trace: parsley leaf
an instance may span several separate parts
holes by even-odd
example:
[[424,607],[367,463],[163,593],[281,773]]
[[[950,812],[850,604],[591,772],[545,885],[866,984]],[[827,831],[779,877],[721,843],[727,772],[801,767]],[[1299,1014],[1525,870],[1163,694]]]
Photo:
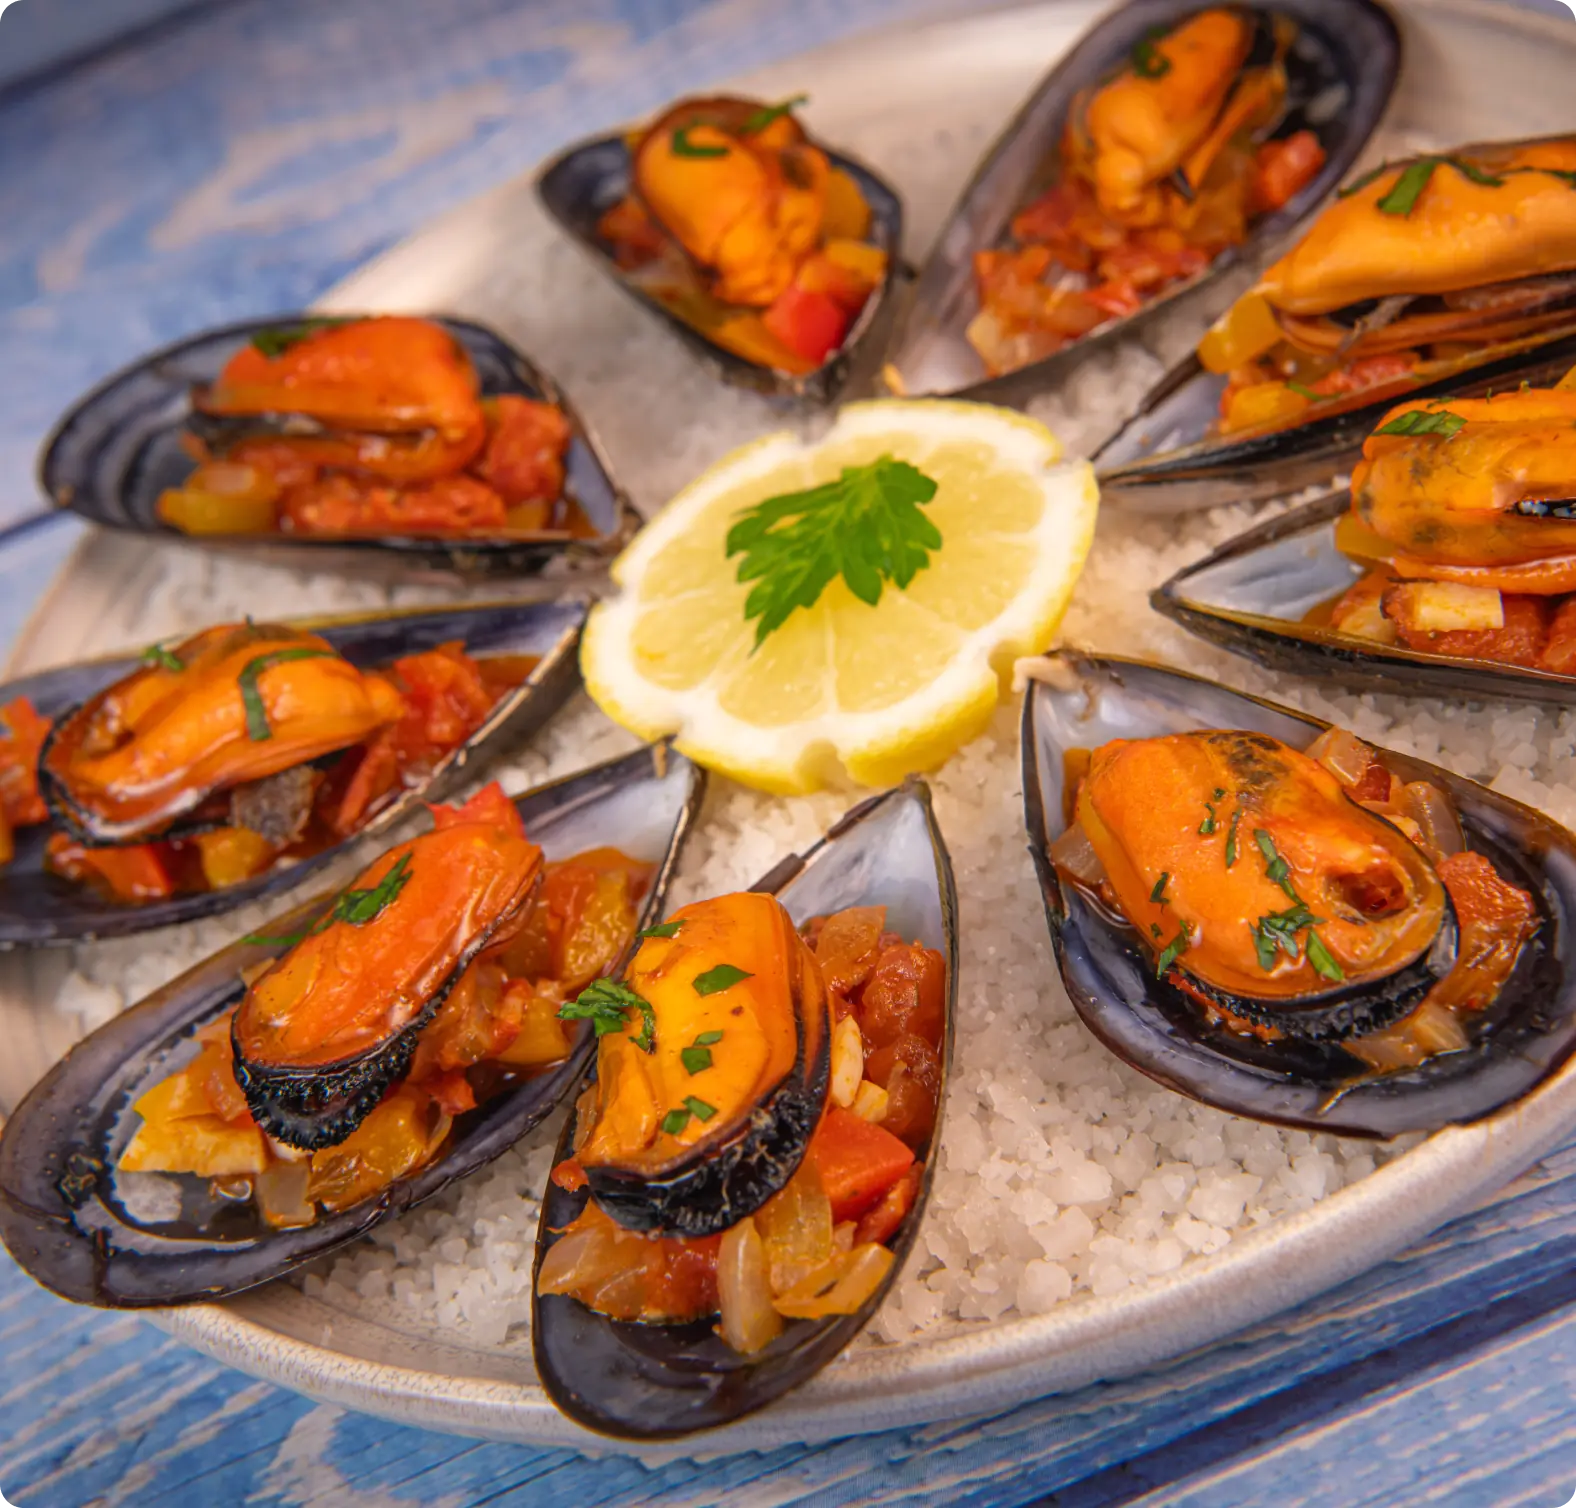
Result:
[[345,317],[319,317],[305,320],[293,326],[270,327],[254,332],[250,344],[267,358],[274,359],[320,331],[353,323],[353,319]]
[[1155,41],[1166,34],[1166,27],[1152,27],[1133,47],[1129,56],[1134,73],[1141,78],[1152,80],[1161,78],[1170,72],[1172,65],[1170,60],[1156,48]]
[[1238,828],[1243,810],[1239,807],[1234,813],[1229,827],[1225,851],[1225,867],[1229,868],[1235,865],[1238,849],[1237,841],[1238,835]]
[[1163,978],[1188,946],[1189,942],[1187,930],[1182,926],[1176,936],[1158,956],[1155,971],[1157,978]]
[[1319,393],[1309,386],[1295,380],[1288,380],[1286,384],[1287,388],[1294,393],[1312,402],[1323,401],[1325,395]]
[[1290,868],[1288,862],[1276,850],[1272,836],[1265,830],[1257,828],[1254,832],[1255,841],[1266,862],[1266,875],[1276,884],[1295,902],[1301,903],[1290,881]]
[[694,981],[694,989],[698,995],[707,996],[720,992],[740,982],[753,976],[731,964],[723,963],[697,976]]
[[557,1013],[560,1020],[591,1019],[597,1038],[624,1029],[629,1010],[638,1010],[643,1023],[641,1032],[632,1039],[634,1045],[649,1054],[654,1052],[655,1018],[653,1009],[648,1001],[621,982],[603,978],[593,981],[574,1001],[565,1003]]
[[249,934],[242,940],[249,944],[281,944],[291,947],[325,931],[337,922],[360,927],[370,923],[400,895],[410,878],[411,853],[407,850],[375,886],[362,889],[347,889],[337,896],[329,910],[308,931],[280,936]]
[[666,939],[674,937],[685,923],[683,918],[677,920],[658,924],[637,932],[635,936],[637,940],[654,939]]
[[1345,978],[1344,973],[1316,932],[1310,930],[1307,936],[1305,946],[1308,963],[1323,977],[1334,982],[1342,982]]
[[1399,415],[1374,431],[1375,435],[1389,435],[1408,436],[1426,434],[1440,434],[1448,439],[1465,426],[1467,420],[1448,410],[1429,412],[1415,408]]
[[713,1056],[708,1047],[691,1045],[682,1049],[680,1055],[682,1064],[688,1074],[694,1075],[710,1068],[713,1064]]
[[335,656],[332,650],[304,646],[268,652],[251,660],[239,672],[238,683],[244,705],[248,737],[253,741],[265,741],[271,738],[272,732],[258,684],[258,678],[263,671],[275,665],[292,661]]
[[694,121],[674,131],[671,138],[671,148],[673,155],[686,158],[707,159],[728,156],[729,148],[724,145],[708,145],[693,143],[689,137],[689,133],[695,126],[705,123],[700,121]]
[[723,1038],[724,1034],[722,1030],[710,1030],[699,1034],[695,1039],[695,1044],[702,1047],[712,1046],[720,1042]]
[[761,108],[745,119],[740,128],[742,134],[754,134],[763,130],[781,117],[790,113],[799,106],[808,103],[809,94],[798,94],[774,106]]
[[685,1105],[696,1118],[703,1122],[708,1121],[717,1114],[716,1108],[694,1096],[687,1096],[684,1101]]
[[172,673],[182,673],[186,667],[184,662],[170,650],[159,644],[152,644],[144,651],[141,657],[142,662]]
[[745,620],[756,619],[755,649],[798,608],[814,606],[827,586],[840,574],[854,596],[872,606],[878,604],[887,580],[903,590],[930,561],[930,553],[943,545],[940,531],[919,509],[935,497],[937,484],[913,466],[886,454],[867,466],[845,468],[836,481],[795,493],[772,497],[741,511],[726,538],[726,556],[742,555],[736,579],[755,583],[745,603]]
[[662,1132],[672,1135],[676,1135],[686,1127],[691,1117],[691,1112],[683,1108],[677,1108],[667,1113],[661,1123]]
[[1151,902],[1164,903],[1166,888],[1170,877],[1169,872],[1162,872],[1152,889],[1150,895]]
[[661,1123],[661,1129],[666,1133],[676,1135],[686,1127],[692,1116],[704,1123],[714,1117],[718,1113],[715,1107],[693,1096],[687,1096],[682,1106],[669,1111]]
[[1217,818],[1214,803],[1206,802],[1207,817],[1197,830],[1199,834],[1205,836],[1213,835],[1217,827]]

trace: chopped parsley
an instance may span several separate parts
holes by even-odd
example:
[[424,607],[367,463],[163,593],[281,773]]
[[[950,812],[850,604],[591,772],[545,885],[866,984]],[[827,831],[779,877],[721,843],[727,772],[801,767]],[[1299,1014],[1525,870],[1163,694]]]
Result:
[[1411,436],[1429,434],[1439,434],[1448,439],[1464,427],[1467,421],[1460,416],[1448,410],[1429,412],[1415,408],[1399,415],[1374,431],[1375,435]]
[[684,918],[659,924],[639,931],[635,935],[637,940],[658,939],[668,939],[674,937],[684,925]]
[[1156,41],[1167,33],[1165,27],[1153,27],[1132,47],[1130,55],[1131,66],[1138,77],[1150,80],[1162,78],[1170,72],[1172,63],[1155,45]]
[[1289,864],[1276,850],[1272,836],[1265,829],[1254,829],[1254,839],[1266,862],[1266,875],[1276,884],[1296,903],[1299,899],[1291,882]]
[[693,1096],[687,1096],[682,1107],[669,1111],[661,1123],[662,1130],[669,1134],[677,1134],[685,1128],[692,1117],[704,1123],[708,1121],[717,1114],[717,1108]]
[[743,134],[755,134],[763,130],[783,116],[790,114],[799,106],[808,103],[809,94],[798,94],[776,105],[762,108],[747,117],[740,128]]
[[1326,395],[1320,394],[1311,387],[1296,380],[1288,380],[1286,384],[1287,388],[1294,393],[1312,402],[1322,401]]
[[1206,802],[1207,815],[1197,832],[1204,836],[1212,836],[1217,828],[1217,816],[1213,802]]
[[694,989],[698,995],[707,996],[723,991],[740,982],[753,976],[731,964],[723,963],[697,976],[694,981]]
[[1228,869],[1234,866],[1237,858],[1238,846],[1237,842],[1238,834],[1238,828],[1242,814],[1240,806],[1234,813],[1229,827],[1225,849],[1225,865]]
[[711,159],[727,156],[730,149],[724,145],[708,145],[693,143],[688,135],[692,129],[704,122],[694,121],[672,132],[671,147],[673,155],[686,158]]
[[641,1032],[631,1039],[636,1047],[649,1054],[654,1052],[655,1038],[655,1015],[650,1003],[622,982],[598,978],[573,1001],[564,1003],[556,1014],[563,1020],[591,1019],[597,1039],[625,1028],[630,1010],[638,1011],[643,1024]]
[[291,326],[268,327],[253,333],[250,344],[267,358],[274,359],[319,332],[355,322],[352,318],[342,317],[318,317],[308,319]]
[[273,651],[256,657],[244,665],[237,678],[244,707],[248,737],[253,741],[266,741],[273,736],[258,683],[262,671],[279,664],[308,659],[335,657],[333,650],[302,646]]
[[169,649],[159,644],[152,644],[144,651],[141,657],[142,662],[172,673],[182,673],[186,667],[184,662]]
[[1158,956],[1155,970],[1157,978],[1163,978],[1188,946],[1189,942],[1186,927],[1181,927],[1174,938]]
[[718,1029],[698,1034],[692,1045],[681,1050],[681,1062],[688,1073],[692,1076],[713,1066],[713,1058],[710,1048],[722,1039],[724,1033]]
[[279,936],[256,934],[246,936],[243,941],[249,944],[283,945],[293,947],[339,922],[354,926],[363,926],[371,922],[396,900],[410,879],[411,853],[407,850],[376,885],[362,889],[348,888],[337,897],[330,908],[312,927],[301,933]]
[[1150,898],[1153,903],[1165,904],[1166,899],[1165,893],[1170,877],[1169,872],[1162,872],[1151,891]]

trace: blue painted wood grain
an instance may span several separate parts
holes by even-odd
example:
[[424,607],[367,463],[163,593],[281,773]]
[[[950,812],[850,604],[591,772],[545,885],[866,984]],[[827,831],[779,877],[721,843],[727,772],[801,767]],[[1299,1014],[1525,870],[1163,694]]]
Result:
[[[686,1503],[1020,1504],[1052,1493],[1066,1508],[1142,1504],[1563,1504],[1576,1484],[1576,1148],[1567,1148],[1513,1193],[1328,1297],[1154,1373],[981,1420],[963,1420],[831,1445],[665,1467],[471,1442],[342,1413],[230,1372],[131,1318],[74,1309],[46,1295],[0,1257],[0,1491],[19,1505],[247,1503],[265,1508]],[[0,526],[32,506],[31,454],[57,410],[87,384],[145,349],[199,325],[302,303],[436,213],[531,165],[555,145],[710,80],[924,8],[912,0],[407,0],[237,0],[0,107],[0,517]],[[61,552],[54,533],[0,551],[0,644]]]

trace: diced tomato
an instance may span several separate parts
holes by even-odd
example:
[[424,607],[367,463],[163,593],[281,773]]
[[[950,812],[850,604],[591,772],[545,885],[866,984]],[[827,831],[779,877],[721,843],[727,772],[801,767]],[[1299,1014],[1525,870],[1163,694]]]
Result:
[[1255,213],[1264,213],[1282,208],[1309,182],[1316,176],[1326,160],[1326,154],[1315,133],[1309,130],[1301,130],[1284,139],[1265,142],[1259,148],[1256,155],[1252,200]]
[[666,244],[665,236],[638,201],[627,197],[620,200],[601,216],[596,227],[596,235],[612,245],[617,265],[626,270],[640,266],[660,256]]
[[462,534],[495,531],[505,526],[507,509],[504,499],[495,488],[471,474],[444,475],[402,486],[369,477],[333,473],[316,480],[292,486],[285,491],[279,505],[280,527],[286,531],[315,535]]
[[1414,352],[1402,351],[1357,359],[1337,368],[1308,386],[1319,396],[1332,396],[1361,392],[1408,375],[1417,364],[1418,358]]
[[834,1223],[857,1218],[877,1203],[914,1162],[913,1150],[888,1131],[841,1107],[831,1106],[813,1136],[806,1156],[812,1157],[831,1205]]
[[867,1054],[863,1070],[866,1077],[887,1090],[888,1103],[881,1120],[882,1127],[911,1146],[919,1147],[933,1130],[939,1101],[941,1078],[940,1058],[935,1047],[918,1035],[906,1033]]
[[550,1176],[551,1181],[558,1187],[566,1192],[575,1193],[586,1187],[588,1180],[584,1169],[575,1158],[571,1157],[555,1165]]
[[829,295],[803,289],[792,283],[762,315],[762,322],[770,333],[796,354],[819,366],[841,345],[851,321],[847,313]]
[[419,1087],[428,1094],[446,1115],[457,1116],[475,1108],[477,1103],[475,1093],[463,1070],[451,1070],[437,1074],[429,1075],[422,1080]]
[[46,847],[46,866],[67,878],[77,880],[97,878],[105,884],[117,900],[142,901],[169,897],[175,889],[170,870],[170,844],[148,844],[116,848],[89,848],[62,834],[54,834]]
[[1105,315],[1115,318],[1124,317],[1137,311],[1142,305],[1143,301],[1130,283],[1122,280],[1115,280],[1099,284],[1087,290],[1083,296],[1088,303]]
[[406,702],[406,712],[398,727],[400,743],[409,755],[446,753],[466,740],[485,720],[497,699],[485,684],[477,662],[467,655],[457,641],[429,651],[395,660],[393,668]]
[[460,806],[429,805],[435,832],[466,823],[483,823],[500,826],[519,836],[525,836],[523,820],[510,798],[504,793],[500,784],[495,781],[484,787]]
[[537,500],[555,500],[562,491],[565,477],[564,458],[572,434],[564,413],[553,404],[534,401],[518,395],[506,395],[483,401],[489,424],[488,444],[476,471],[511,507]]
[[349,834],[359,827],[372,807],[399,783],[399,763],[394,728],[384,728],[364,745],[342,794],[329,817],[330,826],[341,835]]
[[38,789],[37,768],[40,751],[52,727],[52,720],[38,715],[29,699],[20,696],[0,708],[0,813],[14,827],[46,821],[48,813]]
[[1576,673],[1576,596],[1561,601],[1555,610],[1540,661],[1542,667],[1563,674]]
[[858,1000],[857,1016],[866,1049],[885,1047],[907,1033],[918,1036],[935,1048],[941,1040],[945,1011],[945,958],[936,950],[899,942],[883,949]]
[[916,1161],[895,1183],[889,1187],[879,1202],[860,1218],[853,1238],[856,1245],[868,1242],[886,1243],[899,1229],[916,1200],[924,1166]]

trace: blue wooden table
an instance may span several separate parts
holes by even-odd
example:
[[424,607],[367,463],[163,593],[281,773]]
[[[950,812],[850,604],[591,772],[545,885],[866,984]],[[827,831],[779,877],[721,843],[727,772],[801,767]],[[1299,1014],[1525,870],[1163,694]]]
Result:
[[[1576,1145],[1417,1249],[1310,1305],[1152,1374],[1011,1412],[800,1450],[660,1467],[462,1440],[346,1414],[225,1370],[133,1318],[74,1309],[47,1296],[0,1256],[0,1493],[17,1505],[236,1504],[301,1508],[665,1503],[1023,1503],[1049,1495],[1067,1508],[1115,1504],[1566,1505],[1576,1492]],[[687,88],[927,7],[910,0],[429,0],[216,0],[215,4],[0,102],[0,530],[36,507],[30,468],[38,440],[65,401],[118,363],[196,326],[301,304],[435,214],[524,169],[567,138],[646,111]],[[0,539],[0,646],[7,642],[70,544],[71,525],[55,523]]]

